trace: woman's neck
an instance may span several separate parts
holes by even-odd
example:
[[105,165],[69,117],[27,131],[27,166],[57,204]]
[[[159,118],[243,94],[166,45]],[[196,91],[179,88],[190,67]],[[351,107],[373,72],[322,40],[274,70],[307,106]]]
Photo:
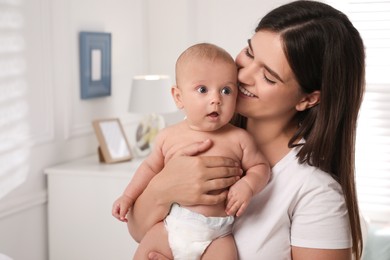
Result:
[[294,133],[296,129],[294,126],[287,126],[287,124],[283,124],[280,122],[271,121],[263,122],[265,121],[260,122],[252,119],[248,119],[247,124],[247,131],[253,136],[258,147],[263,153],[269,162],[272,167],[286,155],[290,150],[288,147],[288,143]]

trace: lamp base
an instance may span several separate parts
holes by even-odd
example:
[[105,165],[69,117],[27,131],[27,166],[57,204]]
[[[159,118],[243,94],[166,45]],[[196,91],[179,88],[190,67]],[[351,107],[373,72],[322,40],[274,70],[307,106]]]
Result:
[[145,116],[142,120],[137,127],[136,134],[136,139],[135,137],[136,142],[134,148],[134,154],[139,157],[143,157],[149,154],[153,148],[154,141],[159,131],[165,127],[165,122],[164,118],[160,115],[154,114],[150,114]]

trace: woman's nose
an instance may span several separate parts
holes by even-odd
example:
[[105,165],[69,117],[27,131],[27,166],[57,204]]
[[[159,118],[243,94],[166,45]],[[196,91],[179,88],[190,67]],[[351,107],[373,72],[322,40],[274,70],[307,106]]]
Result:
[[[239,60],[238,73],[238,81],[244,84],[249,85],[253,85],[254,83],[254,75],[256,74],[255,69],[256,65],[251,62],[247,61],[248,60],[242,61],[242,60],[237,58],[238,62]],[[239,54],[242,55],[244,54]]]
[[254,83],[253,76],[254,72],[252,71],[251,70],[250,66],[242,66],[244,67],[240,67],[238,71],[238,81],[246,85],[253,85]]

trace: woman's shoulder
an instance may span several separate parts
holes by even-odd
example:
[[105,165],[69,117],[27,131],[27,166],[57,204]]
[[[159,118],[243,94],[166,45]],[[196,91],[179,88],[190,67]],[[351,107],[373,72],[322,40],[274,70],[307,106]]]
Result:
[[316,208],[315,204],[318,203],[325,205],[331,205],[334,203],[331,201],[336,201],[344,203],[344,198],[341,186],[331,175],[331,174],[323,171],[317,167],[310,165],[306,163],[299,163],[297,158],[296,160],[296,164],[292,171],[288,173],[294,176],[290,177],[296,179],[298,185],[296,187],[296,203],[300,204],[304,201],[311,202],[307,204],[313,204]]
[[343,192],[340,184],[332,177],[330,173],[325,172],[313,166],[307,166],[311,169],[306,175],[298,193],[298,195],[305,197],[309,197],[312,201],[321,201],[321,203],[328,201],[344,201]]
[[274,166],[272,170],[274,175],[282,175],[282,180],[294,179],[300,187],[298,188],[301,189],[310,190],[314,189],[331,190],[336,190],[338,194],[341,190],[341,185],[333,178],[331,174],[323,171],[317,167],[309,165],[308,163],[300,163],[297,157],[297,153],[300,148],[294,148],[279,162]]

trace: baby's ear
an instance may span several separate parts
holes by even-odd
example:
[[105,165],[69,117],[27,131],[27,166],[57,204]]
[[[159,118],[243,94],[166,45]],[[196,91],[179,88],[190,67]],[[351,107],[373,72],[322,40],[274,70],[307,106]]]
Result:
[[183,109],[183,104],[181,100],[181,90],[176,86],[178,85],[173,85],[171,88],[171,93],[175,103],[178,109]]
[[299,111],[303,111],[307,109],[315,106],[320,103],[320,91],[314,91],[313,93],[307,94],[300,100],[296,106],[296,110]]

